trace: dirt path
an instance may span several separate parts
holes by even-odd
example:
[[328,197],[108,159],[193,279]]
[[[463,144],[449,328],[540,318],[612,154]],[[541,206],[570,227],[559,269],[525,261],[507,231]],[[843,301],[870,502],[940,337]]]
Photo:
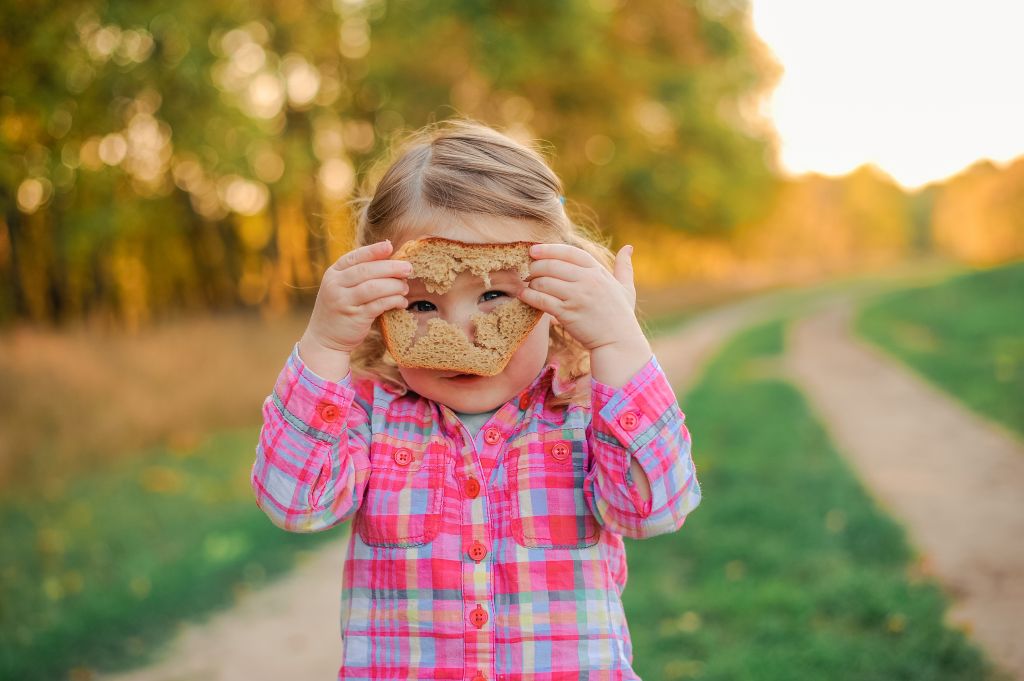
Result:
[[336,679],[341,660],[339,640],[340,583],[348,526],[337,532],[338,540],[305,555],[294,569],[265,588],[240,598],[234,606],[211,616],[207,621],[187,624],[161,653],[157,662],[130,672],[97,678],[113,681],[276,681],[284,680],[309,681]]
[[1024,443],[1002,425],[981,418],[873,346],[852,336],[849,327],[856,301],[842,298],[792,325],[784,367],[809,398],[833,440],[883,507],[904,525],[922,560],[922,568],[942,583],[953,603],[948,615],[951,624],[962,626],[975,641],[1016,678],[1024,681]]

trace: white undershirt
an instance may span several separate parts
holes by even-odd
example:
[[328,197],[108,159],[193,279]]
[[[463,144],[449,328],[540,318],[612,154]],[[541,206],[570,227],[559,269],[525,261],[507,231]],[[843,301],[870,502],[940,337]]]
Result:
[[474,439],[479,431],[483,426],[496,412],[501,406],[497,407],[489,411],[480,413],[472,413],[454,412],[459,419],[464,423]]

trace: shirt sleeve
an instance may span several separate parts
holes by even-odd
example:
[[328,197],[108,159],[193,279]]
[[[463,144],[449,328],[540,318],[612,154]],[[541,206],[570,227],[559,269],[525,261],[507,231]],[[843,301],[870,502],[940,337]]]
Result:
[[[701,492],[691,454],[691,438],[671,385],[654,355],[622,388],[615,389],[591,377],[592,399],[592,418],[587,435],[592,458],[592,466],[584,482],[584,495],[591,510],[603,527],[627,537],[639,539],[677,531],[683,524],[686,517],[700,502]],[[633,459],[637,460],[650,481],[651,497],[645,504],[630,474],[630,465]]]
[[263,421],[251,474],[251,483],[258,507],[265,512],[275,525],[292,532],[313,532],[328,529],[351,517],[358,510],[366,488],[369,472],[370,414],[372,410],[372,394],[360,394],[354,386],[351,372],[339,381],[331,381],[317,375],[306,366],[299,355],[297,342],[276,381],[273,391],[264,401],[262,408]]

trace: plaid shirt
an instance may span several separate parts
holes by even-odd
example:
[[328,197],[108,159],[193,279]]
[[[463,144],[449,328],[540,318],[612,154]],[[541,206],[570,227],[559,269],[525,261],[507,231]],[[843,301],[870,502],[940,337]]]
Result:
[[[262,409],[264,419],[251,478],[258,505],[278,527],[295,532],[317,532],[354,518],[343,572],[341,627],[343,650],[339,679],[576,680],[639,679],[632,669],[632,647],[620,597],[628,577],[623,536],[637,539],[676,531],[701,499],[690,450],[691,439],[670,384],[655,357],[618,390],[592,379],[591,405],[551,408],[548,399],[568,390],[551,362],[527,389],[500,407],[474,438],[446,405],[351,374],[336,382],[319,377],[301,362],[297,342]],[[645,504],[628,471],[634,457],[649,478],[652,498]]]

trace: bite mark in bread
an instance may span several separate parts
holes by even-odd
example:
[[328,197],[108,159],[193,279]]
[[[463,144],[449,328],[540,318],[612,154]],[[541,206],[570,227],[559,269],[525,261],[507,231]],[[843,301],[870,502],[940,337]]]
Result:
[[[418,326],[415,316],[407,310],[389,310],[380,316],[382,335],[388,351],[399,366],[446,370],[489,376],[500,373],[542,317],[543,312],[514,298],[489,312],[475,314],[470,318],[474,328],[474,343],[460,329],[439,318],[428,319],[426,333],[415,339]],[[406,242],[390,257],[409,261],[413,266],[412,278],[421,279],[428,292],[442,295],[449,290],[460,272],[467,271],[482,278],[485,286],[491,287],[490,273],[503,270],[514,270],[523,281],[529,276],[529,247],[537,242],[484,243],[478,244],[437,237],[427,237]]]

